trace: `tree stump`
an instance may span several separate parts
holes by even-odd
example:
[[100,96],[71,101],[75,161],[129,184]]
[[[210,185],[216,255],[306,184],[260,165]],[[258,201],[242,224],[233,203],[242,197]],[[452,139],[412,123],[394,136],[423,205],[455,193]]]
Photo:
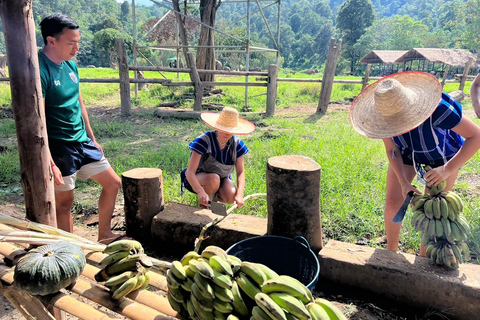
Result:
[[126,223],[126,235],[139,240],[144,240],[148,242],[151,237],[151,230],[152,220],[155,215],[162,211],[164,207],[163,187],[162,170],[154,168],[137,168],[122,173],[122,184],[124,196],[124,208]]
[[308,241],[313,251],[317,252],[323,247],[320,208],[320,181],[321,169],[320,165],[308,157],[292,155],[288,155],[269,158],[267,164],[267,209],[268,213],[267,228],[267,234],[287,237],[292,238],[299,235],[305,237]]

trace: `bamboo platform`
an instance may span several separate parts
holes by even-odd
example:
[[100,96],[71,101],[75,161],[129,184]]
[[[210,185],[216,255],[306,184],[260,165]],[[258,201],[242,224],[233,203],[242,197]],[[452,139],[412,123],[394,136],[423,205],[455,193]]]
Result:
[[[94,275],[100,270],[99,263],[106,255],[98,251],[84,250],[87,262],[82,274],[73,284],[57,293],[46,296],[32,296],[16,288],[13,278],[14,272],[14,266],[17,260],[26,253],[26,245],[22,243],[6,242],[0,242],[0,253],[4,258],[0,265],[0,294],[6,297],[10,302],[27,320],[34,319],[65,319],[67,313],[81,319],[89,320],[122,319],[145,320],[165,320],[182,319],[171,307],[166,296],[167,285],[165,277],[162,272],[151,270],[151,279],[148,290],[137,290],[118,300],[112,299],[108,289],[94,279]],[[4,224],[0,224],[0,231],[17,230]],[[98,309],[102,306],[108,310],[104,312]]]

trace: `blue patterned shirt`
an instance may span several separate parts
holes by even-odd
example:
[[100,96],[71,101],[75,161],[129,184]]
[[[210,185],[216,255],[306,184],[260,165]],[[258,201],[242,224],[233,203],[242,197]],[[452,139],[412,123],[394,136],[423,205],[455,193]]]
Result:
[[464,141],[463,137],[451,130],[460,123],[462,119],[462,106],[454,100],[446,93],[442,93],[442,99],[433,113],[426,121],[419,126],[404,134],[393,137],[394,142],[399,148],[402,154],[408,156],[410,159],[413,154],[414,165],[427,164],[438,164],[439,160],[445,163],[458,152]]

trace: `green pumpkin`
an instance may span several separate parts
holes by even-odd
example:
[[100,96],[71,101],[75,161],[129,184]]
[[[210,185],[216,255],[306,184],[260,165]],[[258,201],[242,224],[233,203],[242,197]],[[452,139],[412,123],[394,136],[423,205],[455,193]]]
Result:
[[19,259],[14,271],[14,283],[20,289],[32,295],[45,295],[57,292],[73,283],[82,272],[86,263],[86,258],[81,248],[76,244],[65,241],[61,241],[54,244],[46,245],[33,249],[24,256]]

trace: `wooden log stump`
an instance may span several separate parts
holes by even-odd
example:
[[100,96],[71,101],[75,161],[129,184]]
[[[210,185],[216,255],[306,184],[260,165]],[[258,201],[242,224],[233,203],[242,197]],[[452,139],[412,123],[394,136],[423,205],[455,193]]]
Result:
[[308,241],[313,251],[317,252],[323,247],[322,240],[322,232],[320,210],[320,181],[321,169],[320,165],[308,157],[292,155],[288,155],[269,158],[267,164],[267,212],[268,210],[267,234],[287,237],[292,238],[299,235],[305,237]]
[[138,240],[143,240],[148,242],[151,238],[151,226],[153,217],[164,209],[163,185],[162,170],[155,168],[137,168],[122,173],[122,184],[124,196],[124,208],[126,223],[126,234]]

